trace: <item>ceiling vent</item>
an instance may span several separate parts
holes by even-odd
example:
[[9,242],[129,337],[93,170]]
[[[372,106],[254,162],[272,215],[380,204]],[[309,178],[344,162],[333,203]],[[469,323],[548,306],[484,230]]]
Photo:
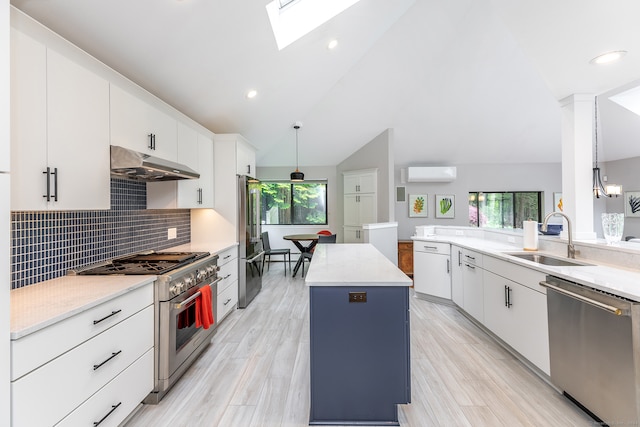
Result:
[[450,182],[455,180],[457,172],[455,167],[408,167],[407,172],[407,182]]

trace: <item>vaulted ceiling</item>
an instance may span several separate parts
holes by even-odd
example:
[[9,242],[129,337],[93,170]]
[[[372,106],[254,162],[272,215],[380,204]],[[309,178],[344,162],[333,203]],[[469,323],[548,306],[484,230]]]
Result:
[[[640,80],[640,2],[629,0],[447,0],[363,0],[279,52],[265,11],[266,0],[12,0],[12,4],[216,133],[241,133],[258,148],[258,166],[292,166],[295,162],[295,135],[291,124],[300,120],[300,166],[336,165],[387,128],[394,128],[396,165],[436,164],[560,162],[560,113],[558,100],[574,93],[611,94]],[[600,159],[615,159],[640,155],[640,117],[600,96],[602,139]],[[629,52],[621,61],[599,67],[588,62],[598,54],[621,49]],[[327,50],[326,44],[335,37],[340,43],[335,50]],[[248,89],[259,90],[256,99],[245,98]]]

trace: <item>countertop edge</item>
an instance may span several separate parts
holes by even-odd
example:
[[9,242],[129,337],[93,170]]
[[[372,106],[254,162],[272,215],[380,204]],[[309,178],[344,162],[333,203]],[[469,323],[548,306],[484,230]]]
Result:
[[[599,264],[592,260],[581,258],[577,261],[593,264],[584,266],[547,266],[508,255],[504,252],[523,252],[524,250],[519,246],[484,239],[476,237],[468,237],[444,235],[432,235],[430,236],[412,236],[412,241],[427,241],[448,243],[485,254],[518,265],[580,284],[586,286],[636,301],[640,301],[640,286],[636,285],[640,282],[640,272],[631,271],[607,265]],[[559,255],[550,252],[540,251],[532,251],[536,253],[558,257]]]
[[[123,287],[118,287],[117,290],[106,292],[100,296],[90,300],[69,310],[62,311],[45,319],[37,321],[30,325],[10,332],[10,340],[17,340],[25,337],[47,327],[65,320],[78,314],[93,308],[101,304],[144,286],[148,285],[156,280],[157,276],[153,275],[134,276],[138,281],[128,284]],[[30,285],[31,290],[37,291],[36,288],[40,284]],[[63,291],[64,285],[57,285],[61,288],[57,291]],[[74,276],[81,280],[85,276]],[[111,277],[121,277],[119,276],[108,276]]]

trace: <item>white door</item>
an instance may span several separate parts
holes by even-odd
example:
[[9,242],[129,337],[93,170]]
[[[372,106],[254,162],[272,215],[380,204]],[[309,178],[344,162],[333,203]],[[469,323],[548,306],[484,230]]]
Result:
[[74,210],[87,209],[110,209],[110,162],[109,139],[109,89],[108,82],[52,50],[47,50],[47,123],[48,145],[48,167],[57,169],[57,175],[51,178],[58,200],[50,205],[56,209]]
[[414,251],[414,290],[421,293],[446,299],[451,299],[450,259],[448,255],[427,253],[425,252]]
[[46,68],[46,46],[12,28],[11,33],[11,166],[14,172],[11,181],[11,210],[47,210],[46,191],[46,178],[43,174],[47,167],[47,133],[46,124],[47,120],[46,87],[47,83]]

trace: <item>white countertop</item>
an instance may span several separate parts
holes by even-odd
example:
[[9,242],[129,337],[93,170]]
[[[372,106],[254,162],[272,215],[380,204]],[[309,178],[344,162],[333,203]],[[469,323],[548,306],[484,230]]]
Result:
[[213,254],[219,253],[229,248],[234,246],[238,247],[238,242],[213,242],[211,243],[203,244],[199,244],[189,243],[161,250],[164,251],[195,252],[209,252]]
[[10,319],[11,339],[15,340],[96,306],[102,303],[152,282],[157,278],[153,275],[147,275],[115,276],[66,276],[12,290],[10,294],[10,305],[11,315]]
[[399,269],[371,244],[318,244],[315,248],[310,266],[305,279],[306,286],[411,286],[413,281]]
[[[525,260],[505,254],[505,252],[523,252],[522,247],[478,238],[443,235],[434,235],[423,237],[413,237],[413,241],[434,241],[450,243],[466,248],[477,251],[558,277],[597,289],[637,301],[640,301],[640,271],[622,268],[595,262],[588,259],[576,259],[576,261],[593,264],[589,266],[548,266]],[[540,254],[547,254],[543,251],[534,251]],[[558,257],[557,253],[548,255]]]

